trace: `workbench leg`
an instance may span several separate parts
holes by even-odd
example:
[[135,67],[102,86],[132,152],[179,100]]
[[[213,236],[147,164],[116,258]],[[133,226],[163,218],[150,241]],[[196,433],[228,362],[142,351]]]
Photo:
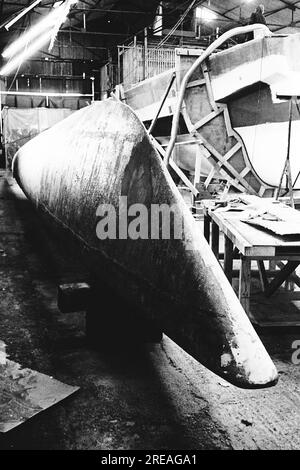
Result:
[[217,224],[213,221],[212,222],[212,250],[218,261],[219,259],[219,228]]
[[245,257],[241,257],[241,263],[239,281],[239,300],[245,311],[248,315],[250,312],[250,302],[251,280],[251,259]]
[[268,287],[269,283],[268,282],[267,275],[265,267],[264,262],[263,260],[257,260],[258,269],[260,278],[260,280],[263,292],[265,292]]
[[231,240],[225,235],[224,234],[225,239],[224,258],[224,271],[231,285],[232,282],[233,258],[233,244]]
[[208,243],[210,243],[210,225],[211,219],[209,215],[204,215],[204,236]]

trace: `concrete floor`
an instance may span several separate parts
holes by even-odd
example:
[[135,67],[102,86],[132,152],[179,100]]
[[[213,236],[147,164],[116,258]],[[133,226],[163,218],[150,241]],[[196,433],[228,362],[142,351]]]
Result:
[[[63,250],[42,225],[26,199],[13,181],[0,172],[0,339],[6,343],[10,359],[69,384],[82,387],[77,394],[33,418],[15,430],[0,436],[0,449],[96,449],[100,450],[133,449],[296,449],[300,448],[300,400],[299,389],[300,367],[292,364],[292,342],[300,339],[300,329],[264,329],[260,335],[277,366],[280,374],[279,384],[271,389],[256,391],[244,391],[228,384],[207,370],[185,353],[166,336],[161,344],[97,351],[90,350],[84,337],[84,316],[80,314],[61,315],[56,306],[56,285],[63,280],[79,280],[85,278],[78,260],[67,257]],[[272,312],[272,304],[267,304],[268,314]]]

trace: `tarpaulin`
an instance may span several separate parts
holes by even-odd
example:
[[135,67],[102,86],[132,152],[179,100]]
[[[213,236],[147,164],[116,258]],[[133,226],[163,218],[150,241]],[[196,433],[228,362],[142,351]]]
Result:
[[73,110],[65,108],[25,108],[24,109],[3,107],[3,123],[4,145],[6,157],[6,165],[10,170],[12,160],[18,149],[35,136],[62,120],[71,114]]

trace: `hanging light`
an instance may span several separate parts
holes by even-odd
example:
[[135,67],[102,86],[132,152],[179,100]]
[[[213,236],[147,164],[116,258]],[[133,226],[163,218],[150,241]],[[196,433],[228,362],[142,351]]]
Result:
[[66,19],[70,10],[71,6],[78,2],[78,0],[65,0],[65,2],[56,2],[54,10],[38,23],[31,28],[18,39],[11,44],[1,55],[5,58],[12,58],[6,65],[4,65],[0,71],[0,75],[8,75],[13,70],[18,67],[28,58],[36,52],[48,42],[50,43],[50,47],[52,47],[58,31],[61,25]]
[[56,9],[53,11],[43,19],[36,24],[30,28],[30,30],[22,35],[9,46],[4,50],[2,54],[3,58],[9,58],[16,54],[19,51],[25,47],[35,38],[44,31],[54,25],[58,17],[59,13],[58,9]]
[[51,30],[49,30],[32,43],[20,54],[16,56],[1,68],[0,72],[0,76],[5,76],[9,75],[12,71],[20,66],[25,60],[31,56],[36,52],[42,47],[50,41]]
[[33,3],[23,10],[18,14],[10,21],[5,25],[5,29],[8,30],[12,26],[20,19],[30,11],[34,8],[40,3],[41,3],[41,0],[35,0]]

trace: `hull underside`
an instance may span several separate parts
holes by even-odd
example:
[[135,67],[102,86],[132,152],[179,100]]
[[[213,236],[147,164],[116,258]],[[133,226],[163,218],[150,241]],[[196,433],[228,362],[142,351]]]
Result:
[[[258,388],[274,384],[277,379],[276,369],[259,339],[213,254],[181,197],[165,166],[153,146],[144,127],[130,108],[113,99],[84,108],[34,139],[19,150],[14,161],[14,174],[19,184],[27,196],[56,226],[60,226],[80,243],[86,255],[86,260],[97,288],[104,278],[123,298],[135,303],[140,310],[140,315],[153,321],[175,341],[200,362],[230,382],[245,388]],[[164,204],[174,207],[174,218],[171,223],[178,217],[183,220],[184,228],[181,238],[154,239],[130,238],[100,240],[97,232],[100,204],[110,204],[115,208],[117,226],[121,216],[120,199],[125,197],[129,208],[140,203],[150,212],[153,206]]]

